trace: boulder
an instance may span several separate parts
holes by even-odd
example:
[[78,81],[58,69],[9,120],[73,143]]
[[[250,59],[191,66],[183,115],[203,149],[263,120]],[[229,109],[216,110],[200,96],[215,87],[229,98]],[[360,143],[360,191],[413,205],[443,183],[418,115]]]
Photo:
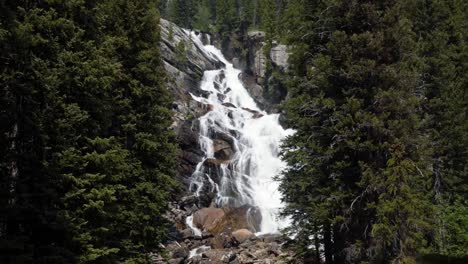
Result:
[[232,233],[232,237],[235,241],[236,243],[241,244],[245,242],[247,240],[255,236],[252,232],[246,229],[239,229],[233,232]]
[[211,241],[211,246],[214,248],[227,248],[236,245],[236,242],[232,240],[232,233],[236,230],[242,229],[246,229],[252,232],[256,232],[260,227],[261,219],[261,215],[260,210],[256,207],[246,205],[241,207],[235,208],[223,208],[225,215],[216,225],[210,232],[215,236]]
[[180,230],[181,236],[181,238],[185,240],[186,239],[190,239],[194,238],[193,231],[189,228],[187,228],[185,229],[181,231]]
[[261,31],[250,31],[249,33],[248,31],[248,36],[251,41],[258,42],[263,42],[265,40],[266,34],[265,32]]
[[196,195],[192,194],[192,195],[182,197],[180,200],[179,205],[182,209],[187,207],[189,208],[196,204],[198,201],[198,197]]
[[213,234],[212,231],[214,231],[217,227],[221,221],[223,221],[225,214],[224,210],[219,208],[204,208],[194,213],[193,218],[193,224],[198,228],[202,230],[205,230]]
[[221,102],[223,102],[225,100],[226,96],[226,95],[219,93],[217,93],[218,100]]
[[230,160],[232,157],[234,153],[230,143],[220,139],[216,139],[214,140],[213,141],[213,145],[214,155],[216,159],[221,160]]
[[177,247],[179,248],[175,248],[171,253],[172,253],[172,258],[180,258],[184,259],[188,257],[189,255],[189,250],[185,247]]

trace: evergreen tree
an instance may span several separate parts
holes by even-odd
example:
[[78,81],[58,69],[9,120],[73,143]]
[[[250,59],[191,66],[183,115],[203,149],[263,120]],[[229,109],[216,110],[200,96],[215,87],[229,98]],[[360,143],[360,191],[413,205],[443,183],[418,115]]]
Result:
[[[355,1],[336,1],[318,4],[311,8],[312,3],[305,0],[303,10],[309,11],[304,20],[301,34],[296,38],[307,40],[295,51],[303,53],[292,56],[297,75],[290,84],[290,98],[285,106],[288,113],[288,121],[298,132],[286,141],[284,156],[290,167],[283,175],[281,187],[287,206],[285,214],[292,216],[294,224],[290,230],[298,234],[297,249],[307,258],[324,254],[326,263],[357,263],[361,262],[386,263],[393,261],[412,263],[418,248],[425,245],[423,237],[430,227],[429,222],[430,207],[428,197],[429,170],[427,146],[419,118],[420,100],[416,93],[420,74],[421,62],[417,57],[408,55],[415,53],[415,35],[412,30],[404,2],[390,1],[380,3]],[[317,246],[310,251],[310,245],[324,245],[324,252]],[[297,4],[291,12],[298,10]]]
[[133,263],[149,262],[147,253],[157,249],[165,236],[168,222],[163,216],[167,209],[167,203],[176,186],[172,179],[175,157],[174,137],[168,129],[171,119],[169,91],[163,86],[165,74],[160,61],[159,46],[159,18],[157,1],[52,1],[47,2],[29,1],[3,3],[0,33],[3,70],[0,79],[2,83],[1,106],[2,132],[0,143],[5,151],[0,163],[2,181],[0,250],[2,263],[63,263],[86,262],[111,263],[122,262]]
[[193,25],[194,28],[200,30],[204,32],[210,32],[211,18],[210,9],[208,0],[203,0],[198,3],[197,13],[195,15]]
[[468,12],[468,4],[464,1],[418,1],[413,9],[416,28],[422,40],[419,44],[419,55],[424,58],[426,67],[424,71],[422,83],[423,92],[426,97],[424,105],[426,120],[425,125],[432,142],[434,151],[432,155],[433,174],[433,201],[436,208],[435,219],[437,225],[434,231],[432,239],[433,247],[432,251],[438,254],[457,257],[468,256],[468,238],[463,230],[468,230],[467,204],[468,192],[467,164],[468,156],[468,135],[466,82],[466,59],[468,55],[466,48],[468,23],[466,19],[466,12]]
[[171,21],[184,28],[192,29],[192,25],[195,14],[196,14],[198,5],[195,3],[199,2],[195,0],[170,0],[168,8],[169,8],[169,17]]

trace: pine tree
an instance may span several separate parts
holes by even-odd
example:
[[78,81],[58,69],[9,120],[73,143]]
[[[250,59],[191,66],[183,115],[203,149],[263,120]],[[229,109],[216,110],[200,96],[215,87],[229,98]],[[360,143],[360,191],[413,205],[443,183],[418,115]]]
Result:
[[0,57],[5,68],[1,75],[2,88],[1,101],[2,136],[0,142],[6,151],[0,162],[2,180],[0,249],[1,263],[21,263],[148,262],[148,252],[156,250],[165,237],[168,221],[163,216],[167,209],[167,203],[176,187],[172,179],[175,157],[174,137],[168,129],[171,122],[171,95],[163,85],[166,77],[160,61],[159,46],[159,18],[157,1],[123,1],[55,1],[46,3],[34,1],[8,3],[2,13],[0,36],[2,49]]
[[171,21],[184,28],[191,29],[193,25],[192,25],[195,14],[196,14],[198,5],[195,3],[198,1],[190,0],[170,0],[169,4],[169,17]]
[[433,171],[433,201],[436,208],[435,221],[437,225],[434,229],[432,241],[433,247],[432,251],[438,254],[457,257],[468,256],[468,239],[462,230],[468,229],[467,205],[465,201],[468,196],[467,191],[467,176],[468,144],[467,137],[468,125],[466,121],[467,103],[466,89],[465,62],[468,54],[465,48],[467,39],[466,30],[468,25],[465,15],[468,10],[468,5],[463,1],[418,1],[413,9],[416,29],[419,33],[422,40],[419,45],[419,53],[423,58],[426,66],[422,84],[423,92],[426,97],[424,105],[426,120],[425,125],[432,142],[434,151],[432,155]]
[[[415,35],[408,19],[404,2],[392,1],[381,3],[350,1],[337,1],[317,4],[314,8],[309,1],[302,3],[307,11],[300,34],[289,39],[298,42],[306,42],[295,49],[293,60],[296,75],[290,84],[290,98],[285,106],[288,114],[288,121],[298,132],[286,141],[284,156],[290,167],[283,175],[281,186],[287,206],[285,214],[292,216],[294,223],[291,229],[293,233],[298,233],[300,239],[297,244],[299,252],[308,257],[324,254],[326,263],[391,262],[412,263],[418,249],[425,245],[423,237],[430,228],[429,221],[430,207],[428,198],[429,174],[427,143],[421,128],[419,115],[420,97],[416,96],[422,62],[415,56],[408,56],[415,52]],[[320,252],[320,247],[309,249],[314,244],[324,245],[324,252]],[[297,4],[289,12],[298,10]]]
[[204,32],[210,32],[211,18],[210,9],[208,0],[203,0],[198,3],[197,12],[195,15],[193,23],[193,27]]

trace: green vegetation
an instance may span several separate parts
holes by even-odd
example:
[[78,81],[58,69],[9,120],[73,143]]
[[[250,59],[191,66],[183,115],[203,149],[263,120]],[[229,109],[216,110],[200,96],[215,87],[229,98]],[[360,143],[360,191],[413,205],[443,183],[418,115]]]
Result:
[[285,142],[284,158],[290,166],[281,179],[281,189],[288,205],[283,214],[292,216],[294,223],[289,232],[297,233],[295,249],[308,261],[320,263],[320,257],[324,255],[326,263],[415,263],[416,257],[422,254],[433,254],[451,257],[468,257],[466,188],[467,174],[467,144],[466,52],[467,4],[462,1],[429,1],[403,1],[370,2],[352,1],[290,1],[283,14],[286,28],[290,31],[285,38],[293,49],[291,60],[293,71],[288,85],[290,98],[284,105],[290,125],[297,129],[297,133]]
[[74,1],[9,1],[1,3],[0,41],[2,70],[0,76],[2,87],[0,110],[1,128],[0,183],[0,263],[149,263],[148,252],[158,251],[160,242],[164,241],[168,224],[163,216],[176,186],[173,180],[175,157],[175,140],[168,128],[171,122],[171,97],[164,85],[165,73],[160,63],[159,46],[159,17],[156,0]]
[[180,65],[181,66],[183,66],[187,64],[188,63],[186,46],[185,45],[184,41],[179,41],[176,46],[175,49],[175,53],[177,61]]

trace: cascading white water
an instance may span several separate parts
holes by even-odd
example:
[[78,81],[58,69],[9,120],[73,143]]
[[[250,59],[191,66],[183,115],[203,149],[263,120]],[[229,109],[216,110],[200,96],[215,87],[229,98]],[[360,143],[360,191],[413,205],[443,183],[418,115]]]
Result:
[[[278,175],[285,165],[279,157],[279,150],[282,139],[293,133],[293,130],[286,130],[278,123],[279,115],[266,113],[260,109],[245,88],[239,78],[240,70],[234,68],[232,64],[226,60],[220,50],[211,45],[204,46],[196,34],[190,33],[197,46],[210,56],[219,60],[225,64],[224,68],[205,72],[200,88],[210,93],[207,98],[191,95],[195,100],[206,105],[210,105],[211,111],[200,118],[200,146],[205,154],[204,160],[200,162],[192,176],[191,189],[198,195],[203,191],[217,192],[216,202],[218,206],[239,207],[245,205],[250,205],[259,207],[262,217],[259,233],[275,233],[288,225],[289,220],[278,218],[278,212],[283,206],[278,188],[278,184],[273,178]],[[220,179],[216,182],[205,168],[204,164],[207,159],[214,159],[214,141],[212,136],[216,134],[222,134],[229,139],[235,152],[228,162],[220,162]]]

